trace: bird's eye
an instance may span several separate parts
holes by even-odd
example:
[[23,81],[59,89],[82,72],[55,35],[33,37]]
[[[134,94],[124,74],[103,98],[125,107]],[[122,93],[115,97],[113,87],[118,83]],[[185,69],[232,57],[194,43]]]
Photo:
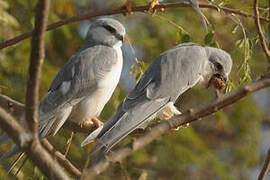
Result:
[[113,27],[108,25],[104,25],[103,27],[107,30],[112,33],[115,33],[116,31]]
[[223,66],[219,63],[216,64],[216,68],[219,72],[220,71],[223,69]]

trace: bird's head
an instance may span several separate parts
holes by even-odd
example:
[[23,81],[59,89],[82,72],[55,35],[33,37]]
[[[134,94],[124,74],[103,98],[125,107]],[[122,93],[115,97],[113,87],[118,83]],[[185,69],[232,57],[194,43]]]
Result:
[[230,55],[226,52],[218,48],[206,47],[206,52],[208,57],[209,63],[210,72],[208,80],[208,86],[213,86],[217,89],[221,90],[222,91],[224,90],[226,86],[226,82],[231,71],[232,65],[232,60]]
[[110,46],[117,46],[121,47],[126,33],[125,30],[124,26],[118,21],[114,19],[110,18],[102,18],[95,20],[90,26],[87,35],[86,40],[91,42],[92,43],[105,45]]

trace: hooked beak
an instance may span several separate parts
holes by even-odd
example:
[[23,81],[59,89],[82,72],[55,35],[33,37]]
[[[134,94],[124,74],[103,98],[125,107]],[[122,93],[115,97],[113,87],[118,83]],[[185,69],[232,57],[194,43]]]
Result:
[[228,76],[226,75],[224,76],[223,77],[224,81],[227,82],[228,78]]

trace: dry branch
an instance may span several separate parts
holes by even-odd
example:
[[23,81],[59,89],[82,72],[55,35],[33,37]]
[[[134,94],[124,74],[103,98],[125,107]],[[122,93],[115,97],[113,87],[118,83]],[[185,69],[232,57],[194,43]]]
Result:
[[[119,14],[128,13],[127,9],[115,9],[117,10],[112,10],[100,12],[89,13],[84,15],[74,16],[58,22],[48,25],[46,29],[48,31],[62,26],[65,25],[77,22],[84,20],[90,19],[95,17],[112,15]],[[32,31],[22,34],[4,42],[0,43],[0,49],[7,48],[5,47],[11,46],[23,40],[32,36],[33,32],[34,31]],[[157,10],[164,9],[175,8],[186,7],[190,7],[190,3],[181,2],[183,3],[166,3],[155,6],[154,10],[155,9],[159,9]],[[222,7],[221,9],[225,12],[237,15],[248,18],[254,18],[256,17],[252,14],[247,13],[240,10]],[[143,12],[148,11],[149,7],[150,6],[135,6],[137,7],[132,7],[132,12]],[[206,8],[210,9],[217,10],[216,6],[208,4],[199,4],[200,8]],[[259,18],[263,21],[269,22],[269,18],[261,17]]]
[[269,148],[267,156],[265,162],[261,171],[259,175],[257,180],[262,180],[266,177],[268,170],[269,172],[270,166],[270,148]]
[[[0,93],[0,107],[1,107],[7,112],[13,116],[19,119],[23,114],[25,109],[25,105],[5,95],[1,95]],[[88,124],[90,125],[84,124],[82,125],[74,123],[75,122],[66,121],[64,125],[63,124],[63,128],[76,132],[82,133],[89,134],[94,131],[97,127],[93,124]]]
[[254,13],[255,17],[254,19],[256,28],[257,28],[258,33],[260,40],[261,45],[266,56],[269,64],[270,62],[270,52],[267,46],[265,37],[262,30],[260,22],[259,14],[258,5],[258,0],[254,0]]
[[59,163],[60,164],[72,175],[77,179],[79,179],[81,177],[81,173],[80,170],[77,169],[63,154],[58,151],[53,147],[48,140],[45,139],[41,141],[41,143],[46,150],[56,159]]
[[49,8],[50,4],[50,0],[39,0],[36,7],[35,24],[31,45],[31,52],[29,68],[28,72],[28,76],[26,95],[25,117],[30,132],[33,133],[34,138],[38,139],[38,106],[39,88],[42,62],[45,54],[45,47],[44,42],[45,34],[48,18]]
[[39,0],[36,7],[35,26],[33,33],[32,43],[31,50],[31,55],[29,69],[29,74],[27,86],[26,99],[25,116],[26,122],[28,126],[28,131],[21,126],[6,112],[0,108],[0,126],[16,143],[27,155],[36,166],[50,179],[69,179],[67,175],[63,172],[61,168],[51,157],[47,152],[41,145],[39,141],[37,129],[38,123],[38,106],[38,95],[41,66],[44,55],[44,39],[47,23],[49,8],[50,0]]
[[34,164],[38,166],[41,171],[50,179],[69,179],[66,175],[62,170],[61,168],[41,146],[41,144],[37,141],[33,141],[32,139],[32,135],[26,132],[14,119],[14,118],[1,108],[0,109],[0,128],[6,132],[9,136],[11,138],[15,141],[17,145],[19,145],[22,150],[26,152],[26,153],[34,163]]
[[97,175],[104,171],[112,162],[118,162],[122,160],[131,154],[135,151],[147,145],[155,139],[156,139],[163,134],[171,129],[200,119],[201,118],[211,114],[221,109],[222,108],[234,103],[239,100],[248,95],[254,92],[259,90],[270,86],[270,78],[266,78],[255,82],[238,89],[238,90],[232,92],[218,98],[210,102],[202,104],[194,108],[192,108],[180,115],[175,116],[167,121],[163,121],[163,122],[157,125],[150,131],[141,137],[127,145],[119,148],[112,152],[107,155],[105,159],[96,164],[93,165],[85,171],[84,177],[87,177],[87,179],[93,179]]

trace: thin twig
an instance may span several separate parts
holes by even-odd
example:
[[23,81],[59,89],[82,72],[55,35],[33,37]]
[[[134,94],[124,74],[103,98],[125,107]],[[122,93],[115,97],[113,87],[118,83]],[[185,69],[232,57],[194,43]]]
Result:
[[[46,30],[48,31],[62,26],[64,25],[73,23],[101,16],[107,16],[111,15],[127,13],[127,9],[115,9],[117,10],[112,10],[99,12],[89,13],[84,15],[74,16],[58,22],[48,25]],[[0,43],[0,49],[7,48],[5,47],[11,46],[23,40],[32,36],[33,31],[30,31],[23,34],[17,36],[4,42]],[[175,8],[186,7],[190,7],[192,6],[188,3],[183,2],[181,3],[165,3],[155,6],[155,9],[164,9]],[[256,17],[252,14],[247,13],[240,10],[239,10],[228,8],[222,7],[224,8],[220,8],[225,12],[230,13],[244,17],[249,18],[254,18]],[[143,12],[148,10],[150,6],[135,6],[137,7],[132,7],[132,12]],[[206,8],[216,10],[218,10],[216,6],[211,4],[200,4],[199,7],[202,8]],[[269,22],[269,18],[263,17],[259,18],[263,21]]]
[[270,166],[270,149],[269,147],[268,153],[266,159],[264,163],[264,165],[259,175],[257,180],[262,180],[266,177],[268,170],[269,172]]
[[194,108],[190,109],[184,113],[173,117],[167,121],[163,121],[163,122],[157,125],[150,131],[141,137],[129,144],[123,147],[121,147],[115,150],[114,153],[109,153],[103,160],[98,163],[93,165],[85,171],[86,174],[82,175],[88,179],[94,179],[94,177],[102,172],[113,162],[119,162],[131,154],[135,151],[147,145],[157,138],[171,129],[200,119],[201,118],[211,114],[227,106],[232,104],[246,96],[254,92],[259,90],[270,86],[270,78],[265,78],[267,79],[260,80],[245,86],[218,98],[210,102],[202,104]]
[[254,17],[255,23],[255,25],[257,29],[260,40],[261,45],[266,56],[267,58],[269,64],[270,62],[270,52],[267,46],[265,37],[262,30],[260,22],[259,14],[258,5],[258,0],[254,0],[254,11],[255,19]]
[[81,177],[81,173],[80,170],[75,167],[65,156],[54,148],[53,145],[51,145],[49,141],[45,139],[44,138],[41,142],[41,143],[46,150],[54,157],[55,157],[58,162],[73,176],[77,179],[79,179]]
[[64,156],[67,157],[68,153],[69,152],[72,141],[73,140],[74,132],[71,132],[71,135],[69,139],[67,140],[65,153]]

